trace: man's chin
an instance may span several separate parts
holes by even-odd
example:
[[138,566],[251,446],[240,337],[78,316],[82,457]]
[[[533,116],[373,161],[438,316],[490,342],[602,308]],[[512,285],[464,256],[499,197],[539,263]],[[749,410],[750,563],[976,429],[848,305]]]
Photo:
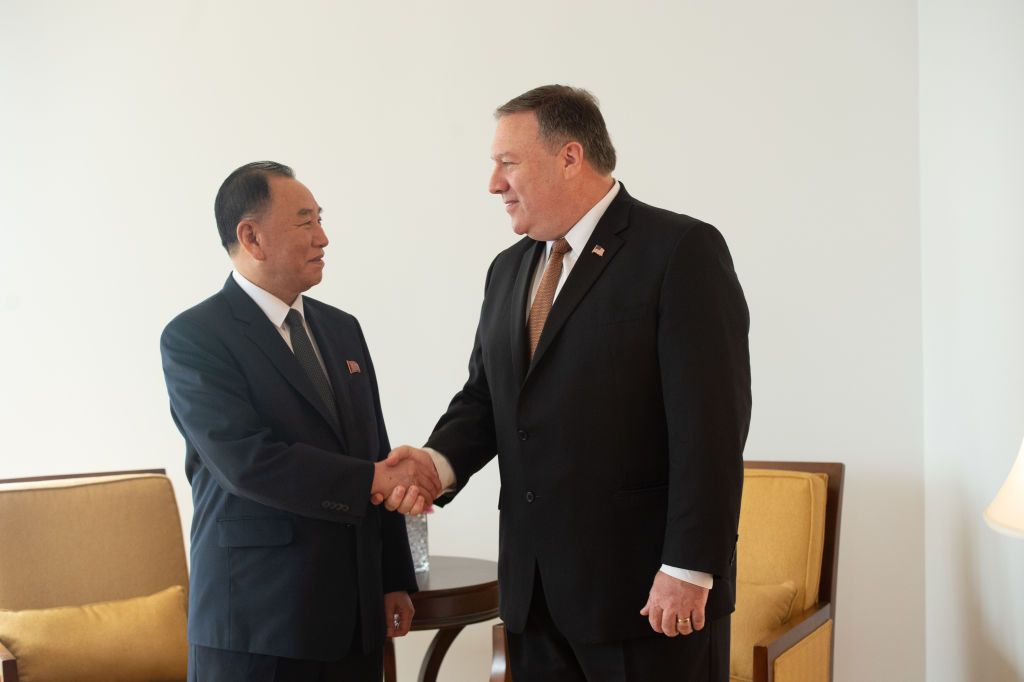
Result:
[[305,287],[304,291],[308,290],[322,282],[322,273],[319,272],[314,275],[311,274],[305,281]]

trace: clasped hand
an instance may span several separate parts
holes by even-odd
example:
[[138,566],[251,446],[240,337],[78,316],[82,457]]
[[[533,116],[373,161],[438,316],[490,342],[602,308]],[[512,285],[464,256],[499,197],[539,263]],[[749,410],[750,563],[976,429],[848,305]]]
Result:
[[429,454],[424,450],[406,445],[394,448],[386,459],[375,463],[374,477],[371,487],[371,503],[377,505],[383,502],[387,509],[405,514],[419,514],[442,493],[442,485],[435,466]]

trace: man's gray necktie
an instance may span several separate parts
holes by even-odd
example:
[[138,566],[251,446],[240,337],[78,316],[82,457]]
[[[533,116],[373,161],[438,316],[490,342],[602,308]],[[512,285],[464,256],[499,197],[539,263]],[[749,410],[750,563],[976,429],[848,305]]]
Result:
[[321,397],[334,425],[339,426],[337,409],[333,392],[328,379],[318,360],[310,339],[303,324],[303,317],[296,309],[290,309],[286,317],[286,323],[289,328],[293,352],[308,377]]

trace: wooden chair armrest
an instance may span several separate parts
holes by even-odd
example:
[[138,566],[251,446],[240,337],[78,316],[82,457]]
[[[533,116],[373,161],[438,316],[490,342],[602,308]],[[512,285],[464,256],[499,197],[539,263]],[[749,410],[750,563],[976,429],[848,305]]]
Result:
[[17,661],[14,655],[0,641],[0,682],[18,682],[18,678]]
[[773,663],[779,656],[826,623],[832,616],[832,605],[828,603],[823,604],[819,603],[772,632],[754,646],[753,657],[753,682],[772,682]]

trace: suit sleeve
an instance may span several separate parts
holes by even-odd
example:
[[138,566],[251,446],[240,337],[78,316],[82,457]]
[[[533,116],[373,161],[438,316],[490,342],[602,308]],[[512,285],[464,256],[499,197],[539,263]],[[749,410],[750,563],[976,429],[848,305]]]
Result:
[[[497,453],[497,442],[491,395],[483,359],[484,332],[482,319],[478,326],[469,362],[469,376],[461,391],[454,396],[446,412],[439,420],[425,446],[436,450],[448,460],[455,474],[455,490],[440,497],[435,503],[442,506],[452,499],[466,484],[473,474],[485,466]],[[495,265],[492,261],[485,280],[484,306]]]
[[[418,591],[411,555],[404,516],[397,512],[389,511],[381,504],[377,509],[381,515],[381,540],[382,544],[381,567],[382,582],[384,593],[403,591],[410,593]],[[370,354],[360,327],[359,331],[363,354],[366,360],[373,394],[379,441],[381,449],[377,456],[378,461],[385,459],[391,450],[382,411],[377,380]]]
[[749,314],[725,241],[713,227],[699,223],[687,231],[677,245],[663,282],[659,313],[658,349],[669,442],[669,502],[662,563],[721,576],[728,574],[734,557],[743,475],[742,454],[749,426],[751,404],[748,338]]
[[360,523],[367,512],[374,467],[372,461],[343,455],[302,443],[289,443],[276,439],[253,406],[246,381],[233,356],[218,338],[190,320],[180,317],[170,323],[161,336],[163,367],[175,423],[220,485],[231,494],[303,516],[337,522]]

